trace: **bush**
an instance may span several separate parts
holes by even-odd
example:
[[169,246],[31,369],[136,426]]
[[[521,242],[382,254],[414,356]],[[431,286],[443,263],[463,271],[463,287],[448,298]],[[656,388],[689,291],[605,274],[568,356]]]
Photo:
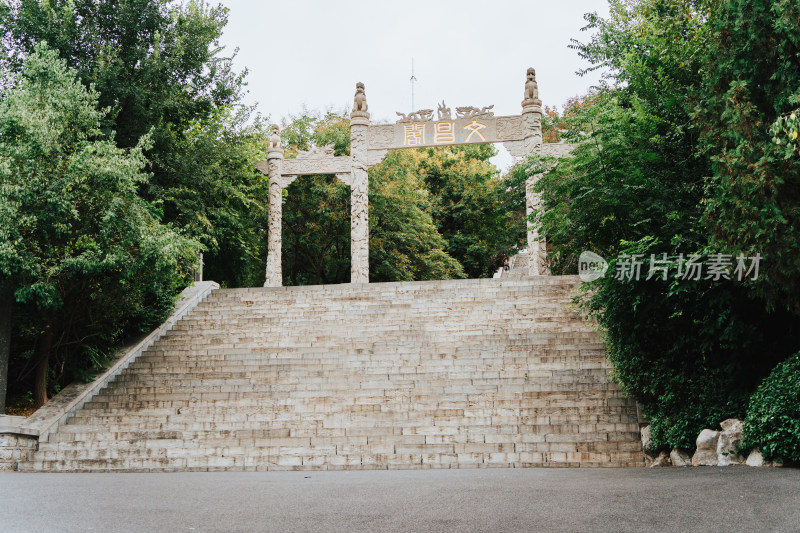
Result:
[[800,351],[776,367],[769,376],[765,378],[759,387],[751,397],[745,422],[744,443],[746,447],[759,447],[767,460],[777,459],[786,462],[800,462]]
[[[749,295],[746,287],[734,280],[676,280],[677,272],[671,268],[667,281],[658,278],[634,280],[616,279],[617,259],[611,259],[607,275],[588,286],[590,290],[583,299],[584,307],[604,330],[608,356],[614,368],[614,377],[626,392],[638,401],[651,426],[651,438],[656,448],[694,448],[697,435],[703,428],[714,427],[727,418],[743,419],[746,415],[749,398],[775,366],[797,350],[800,340],[796,316],[785,310],[766,311],[760,303]],[[665,250],[655,241],[647,239],[627,244],[626,254],[659,255]]]

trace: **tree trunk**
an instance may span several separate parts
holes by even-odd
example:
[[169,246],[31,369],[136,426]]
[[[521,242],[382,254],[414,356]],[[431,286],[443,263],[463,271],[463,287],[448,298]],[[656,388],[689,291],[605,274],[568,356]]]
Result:
[[48,324],[45,330],[36,343],[35,358],[36,362],[34,390],[33,392],[35,407],[38,408],[44,405],[48,401],[47,388],[47,377],[49,366],[49,359],[53,338],[53,328]]
[[6,282],[0,282],[0,415],[5,414],[5,410],[8,381],[8,368],[10,355],[11,333],[11,315],[13,304],[13,291],[10,284]]

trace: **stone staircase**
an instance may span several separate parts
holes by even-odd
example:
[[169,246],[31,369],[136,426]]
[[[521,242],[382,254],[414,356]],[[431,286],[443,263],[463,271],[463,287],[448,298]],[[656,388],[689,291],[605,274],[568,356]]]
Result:
[[504,279],[525,279],[528,275],[528,264],[529,252],[520,252],[510,258],[508,271],[504,271],[501,277]]
[[31,461],[18,464],[22,471],[108,471],[287,470],[574,466],[643,466],[635,403],[624,397],[608,379],[609,367],[598,335],[569,308],[571,294],[579,281],[574,277],[540,277],[536,278],[216,290],[38,447]]

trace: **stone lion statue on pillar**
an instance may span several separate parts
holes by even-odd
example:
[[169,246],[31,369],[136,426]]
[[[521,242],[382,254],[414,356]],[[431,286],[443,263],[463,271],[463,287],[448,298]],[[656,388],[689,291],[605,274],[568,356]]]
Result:
[[524,98],[522,105],[540,105],[541,103],[538,92],[538,85],[536,80],[535,69],[531,67],[527,69],[527,71],[525,87]]
[[356,116],[369,117],[368,111],[368,107],[365,92],[365,88],[364,83],[358,82],[356,85],[356,91],[354,97],[354,106],[351,115]]
[[277,149],[281,148],[281,140],[278,126],[273,126],[271,134],[269,140],[269,149]]

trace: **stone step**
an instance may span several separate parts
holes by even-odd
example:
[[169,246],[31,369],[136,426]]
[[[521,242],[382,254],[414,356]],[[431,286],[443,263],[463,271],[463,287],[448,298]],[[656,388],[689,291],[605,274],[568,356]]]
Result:
[[[385,428],[392,434],[400,434],[405,431],[414,431],[418,428],[446,428],[450,432],[475,432],[479,434],[527,431],[541,425],[541,431],[547,433],[559,433],[634,432],[638,430],[635,411],[627,412],[620,410],[615,414],[605,411],[600,419],[600,409],[581,416],[572,416],[566,412],[562,414],[557,411],[549,416],[542,414],[524,417],[494,415],[476,416],[453,416],[446,420],[429,414],[425,417],[419,413],[398,413],[386,412],[381,416],[356,416],[352,413],[329,417],[320,412],[317,417],[308,414],[300,418],[290,413],[275,413],[269,418],[253,413],[210,418],[206,415],[185,414],[156,417],[130,415],[130,420],[122,420],[118,417],[88,416],[79,418],[60,428],[59,433],[68,434],[102,434],[119,432],[152,430],[165,431],[227,431],[244,430],[287,429],[312,435],[348,435],[358,431],[363,431],[372,436],[381,434],[379,428]],[[54,435],[54,442],[60,438]]]
[[[486,443],[424,444],[386,442],[363,445],[311,445],[298,443],[285,446],[262,447],[242,446],[210,446],[188,447],[183,445],[184,439],[159,439],[147,441],[134,441],[123,448],[71,449],[44,450],[36,454],[39,461],[90,461],[119,459],[140,460],[164,459],[171,460],[202,457],[212,458],[223,457],[240,459],[256,457],[320,457],[326,463],[338,458],[357,456],[414,454],[431,455],[470,454],[491,454],[496,453],[513,454],[536,453],[629,453],[636,453],[629,444],[618,442],[568,442]],[[286,439],[299,441],[303,439]]]
[[[548,405],[518,409],[488,409],[465,406],[444,408],[412,409],[413,402],[403,405],[382,406],[374,405],[314,407],[296,406],[263,406],[259,409],[242,407],[233,412],[220,414],[213,409],[224,409],[224,406],[191,406],[173,409],[170,414],[159,415],[145,414],[133,409],[125,415],[109,414],[95,410],[72,417],[60,430],[72,432],[75,425],[99,425],[98,430],[104,430],[109,424],[124,424],[133,425],[154,422],[165,428],[176,423],[184,427],[196,423],[233,423],[270,424],[274,422],[291,423],[302,423],[314,420],[324,421],[327,427],[359,423],[376,426],[387,420],[398,422],[398,428],[412,426],[416,422],[422,426],[445,425],[487,425],[505,423],[517,425],[530,423],[551,415],[569,416],[575,414],[571,411],[576,408],[581,416],[605,414],[609,422],[636,415],[634,407],[606,405],[612,400],[598,400],[579,404],[553,401]],[[442,419],[441,412],[463,411],[463,414],[454,414]],[[552,418],[548,423],[555,424]]]
[[232,359],[205,361],[202,357],[143,361],[130,366],[125,378],[130,375],[147,376],[139,372],[149,371],[149,375],[173,375],[179,373],[187,373],[214,378],[215,373],[231,378],[231,374],[239,374],[242,378],[249,377],[254,372],[258,372],[257,378],[262,379],[278,375],[286,377],[293,375],[309,377],[314,374],[321,376],[330,375],[337,376],[343,374],[343,369],[363,371],[364,375],[375,374],[385,375],[392,374],[401,377],[406,374],[425,375],[450,371],[463,373],[465,377],[480,379],[515,377],[549,377],[563,374],[574,375],[591,372],[607,372],[610,367],[607,363],[598,360],[597,356],[575,357],[568,362],[540,363],[530,362],[520,357],[503,365],[498,363],[499,357],[492,358],[490,354],[477,358],[465,357],[456,353],[445,353],[427,360],[399,359],[395,361],[387,360],[372,360],[367,356],[355,359],[347,355],[330,361],[310,358],[302,360],[273,356],[256,357],[236,360]]
[[[213,367],[199,367],[191,366],[192,372],[181,371],[157,372],[146,374],[127,372],[115,379],[116,389],[135,387],[171,387],[172,391],[187,387],[231,387],[228,391],[244,390],[248,387],[269,390],[276,385],[269,380],[281,379],[281,384],[301,382],[307,384],[338,384],[351,385],[364,382],[372,376],[377,376],[381,379],[395,379],[413,383],[434,382],[441,379],[441,371],[422,369],[411,367],[389,368],[364,368],[362,376],[333,375],[336,370],[332,368],[318,369],[262,369],[255,371],[234,371],[230,368],[226,371]],[[559,365],[542,365],[537,369],[499,370],[471,371],[462,369],[459,374],[454,374],[448,381],[464,377],[466,384],[505,384],[546,383],[552,376],[571,371],[585,371],[593,369],[601,369],[605,371],[605,367],[577,363],[573,366]],[[263,381],[257,387],[255,380]]]
[[599,335],[570,308],[576,277],[518,277],[484,280],[216,290],[53,433],[20,469],[26,471],[100,471],[287,470],[565,466],[642,466],[644,461],[639,442],[636,406],[609,381],[610,368]]
[[547,452],[438,454],[374,454],[339,456],[309,456],[273,455],[247,457],[241,456],[227,457],[215,452],[196,457],[117,458],[108,458],[92,460],[38,460],[20,465],[20,471],[99,472],[175,472],[214,471],[363,470],[455,468],[587,467],[627,467],[642,466],[641,453],[624,451],[596,452]]
[[595,424],[593,431],[580,432],[584,425],[575,423],[558,425],[548,423],[535,425],[515,426],[475,426],[467,430],[454,426],[416,426],[403,428],[399,431],[394,427],[361,427],[322,429],[313,432],[303,427],[208,429],[187,428],[166,430],[158,428],[135,427],[123,428],[112,427],[103,431],[93,426],[71,428],[80,430],[60,433],[40,446],[40,450],[76,450],[126,446],[131,443],[146,443],[164,440],[172,444],[184,440],[186,447],[218,446],[236,442],[258,447],[325,445],[349,446],[358,443],[362,445],[380,443],[431,444],[485,443],[601,442],[626,442],[636,438],[639,430],[635,423],[604,424],[599,427]]
[[[288,430],[328,434],[345,433],[348,428],[305,426],[302,418],[284,416],[285,412],[276,411],[279,415],[272,419],[260,419],[255,412],[229,420],[231,428],[226,430],[226,419],[218,416],[210,417],[212,410],[182,412],[183,417],[176,417],[176,409],[151,410],[146,412],[138,411],[130,413],[97,411],[90,415],[75,417],[57,433],[51,435],[54,442],[72,439],[68,435],[79,433],[101,434],[123,431],[139,432],[144,430],[163,431],[163,426],[173,427],[172,431],[230,432],[243,430],[241,424],[245,423],[254,427],[253,431],[281,431]],[[607,431],[619,431],[619,424],[636,424],[636,409],[615,408],[608,410],[595,410],[594,414],[588,413],[573,414],[550,408],[548,415],[543,408],[530,413],[522,412],[515,425],[529,426],[567,426],[574,429],[575,426],[597,430],[597,424],[614,424],[603,426]],[[437,414],[424,413],[410,418],[398,431],[407,431],[414,427],[434,428]],[[456,428],[451,425],[437,426],[442,431],[451,433],[468,432],[474,428]],[[444,410],[452,413],[451,417],[463,416],[464,409],[453,408]],[[506,416],[477,410],[474,415],[479,417]],[[201,424],[207,426],[212,422],[218,427],[207,429],[192,426]]]

